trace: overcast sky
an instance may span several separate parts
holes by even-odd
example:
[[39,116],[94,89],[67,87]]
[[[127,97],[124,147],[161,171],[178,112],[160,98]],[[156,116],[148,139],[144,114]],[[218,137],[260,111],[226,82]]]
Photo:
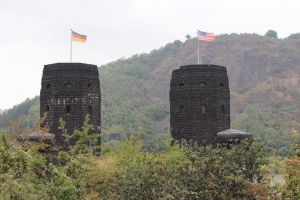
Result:
[[294,0],[155,0],[0,0],[0,109],[10,108],[26,99],[39,95],[43,65],[59,62],[69,62],[70,56],[70,29],[87,36],[87,43],[73,43],[73,61],[94,64],[99,66],[121,58],[140,53],[147,53],[177,39],[184,41],[187,34],[195,38],[197,29],[217,34],[232,33],[255,33],[263,35],[270,29],[277,31],[279,37],[283,38],[300,31],[299,23],[300,19],[300,0]]

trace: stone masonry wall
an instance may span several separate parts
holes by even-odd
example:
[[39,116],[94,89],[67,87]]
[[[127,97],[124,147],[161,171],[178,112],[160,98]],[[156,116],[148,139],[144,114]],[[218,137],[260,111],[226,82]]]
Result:
[[170,90],[170,116],[171,134],[173,138],[179,141],[183,139],[189,141],[191,140],[203,144],[216,144],[217,140],[216,139],[217,133],[230,128],[230,93],[226,67],[214,65],[187,65],[173,71],[172,74]]
[[90,116],[90,121],[94,126],[96,132],[100,133],[101,119],[101,103],[100,84],[98,70],[97,66],[83,63],[58,63],[54,64],[46,65],[44,67],[41,86],[40,99],[40,116],[42,117],[44,113],[49,112],[43,126],[49,126],[49,132],[55,134],[56,145],[60,147],[64,146],[64,139],[61,134],[61,130],[58,129],[59,125],[59,118],[61,117],[66,123],[66,127],[70,135],[75,129],[79,129],[83,124],[84,118],[88,113]]

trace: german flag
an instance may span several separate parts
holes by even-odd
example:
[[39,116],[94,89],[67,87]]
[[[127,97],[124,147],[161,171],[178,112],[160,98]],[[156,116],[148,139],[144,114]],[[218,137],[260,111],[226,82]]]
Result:
[[82,35],[77,33],[73,31],[72,32],[72,41],[80,42],[84,43],[82,42],[86,42],[87,35],[86,37],[86,35]]

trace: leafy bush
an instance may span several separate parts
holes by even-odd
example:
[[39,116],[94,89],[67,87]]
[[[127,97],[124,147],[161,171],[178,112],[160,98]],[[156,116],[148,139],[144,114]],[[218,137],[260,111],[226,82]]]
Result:
[[287,174],[285,177],[285,181],[286,183],[283,187],[283,197],[286,199],[300,199],[300,158],[298,157],[292,157],[285,160],[286,167],[285,167]]
[[164,152],[141,152],[142,142],[135,137],[130,137],[129,139],[118,143],[113,151],[110,155],[114,157],[114,161],[115,170],[111,172],[111,176],[110,180],[114,180],[109,187],[111,190],[108,196],[113,197],[113,199],[234,199],[245,198],[249,199],[258,197],[263,198],[273,196],[264,182],[264,175],[260,168],[268,162],[265,156],[265,153],[261,145],[247,141],[242,142],[241,145],[233,146],[229,149],[221,146],[216,148],[197,146],[185,146],[181,148],[176,145],[167,147]]

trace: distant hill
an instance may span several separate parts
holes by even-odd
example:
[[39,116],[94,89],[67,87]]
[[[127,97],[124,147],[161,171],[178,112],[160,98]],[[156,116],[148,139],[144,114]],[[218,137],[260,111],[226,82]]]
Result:
[[[231,115],[233,128],[241,128],[247,131],[256,132],[262,138],[263,132],[245,125],[247,121],[253,123],[264,122],[262,129],[268,130],[271,136],[280,140],[286,140],[292,142],[288,139],[288,133],[291,129],[300,130],[300,39],[273,39],[255,34],[232,34],[228,35],[219,35],[214,42],[200,42],[201,63],[226,66],[228,71],[231,94]],[[102,125],[103,131],[108,137],[104,140],[120,139],[131,133],[142,132],[145,139],[155,144],[158,134],[169,128],[169,96],[170,80],[172,71],[184,65],[197,63],[197,38],[182,42],[177,40],[147,54],[138,54],[126,59],[121,59],[99,67],[102,99]],[[246,116],[253,116],[250,121]],[[272,146],[277,146],[278,142]]]
[[[200,47],[200,54],[202,59],[202,63],[222,65],[227,67],[230,81],[231,97],[231,111],[232,117],[239,113],[243,112],[247,104],[254,104],[261,109],[280,118],[283,122],[289,122],[299,128],[300,126],[300,69],[300,40],[280,40],[254,34],[233,34],[218,36],[214,42],[207,43],[201,42]],[[153,102],[161,102],[168,107],[169,103],[168,97],[172,70],[176,69],[183,65],[192,64],[197,63],[197,42],[195,38],[182,43],[179,41],[175,41],[158,50],[154,50],[149,54],[142,54],[133,56],[125,61],[120,60],[101,67],[99,72],[110,70],[111,72],[121,70],[126,74],[133,77],[138,76],[141,80],[144,91],[146,91],[147,97]],[[136,72],[136,74],[130,72],[129,70]]]
[[[300,92],[300,40],[276,40],[266,37],[253,34],[244,34],[242,35],[224,35],[217,37],[215,42],[200,44],[200,50],[203,63],[222,65],[227,67],[230,81],[232,116],[243,111],[247,104],[256,104],[262,108],[266,109],[270,112],[279,114],[288,121],[292,121],[295,125],[299,126],[299,110],[295,110],[300,106],[299,96]],[[171,71],[182,65],[197,63],[197,41],[194,39],[185,42],[171,54],[167,55],[159,65],[152,70],[150,74],[151,78],[143,83],[147,89],[152,100],[160,99],[168,104],[168,96]]]
[[18,105],[16,105],[12,108],[7,110],[0,115],[0,129],[1,129],[7,126],[9,121],[17,121],[19,118],[24,117],[22,120],[22,123],[20,123],[20,129],[25,129],[32,126],[37,120],[39,117],[39,97],[37,96],[31,99],[28,98],[24,101]]
[[0,114],[2,114],[5,110],[4,109],[0,109]]

